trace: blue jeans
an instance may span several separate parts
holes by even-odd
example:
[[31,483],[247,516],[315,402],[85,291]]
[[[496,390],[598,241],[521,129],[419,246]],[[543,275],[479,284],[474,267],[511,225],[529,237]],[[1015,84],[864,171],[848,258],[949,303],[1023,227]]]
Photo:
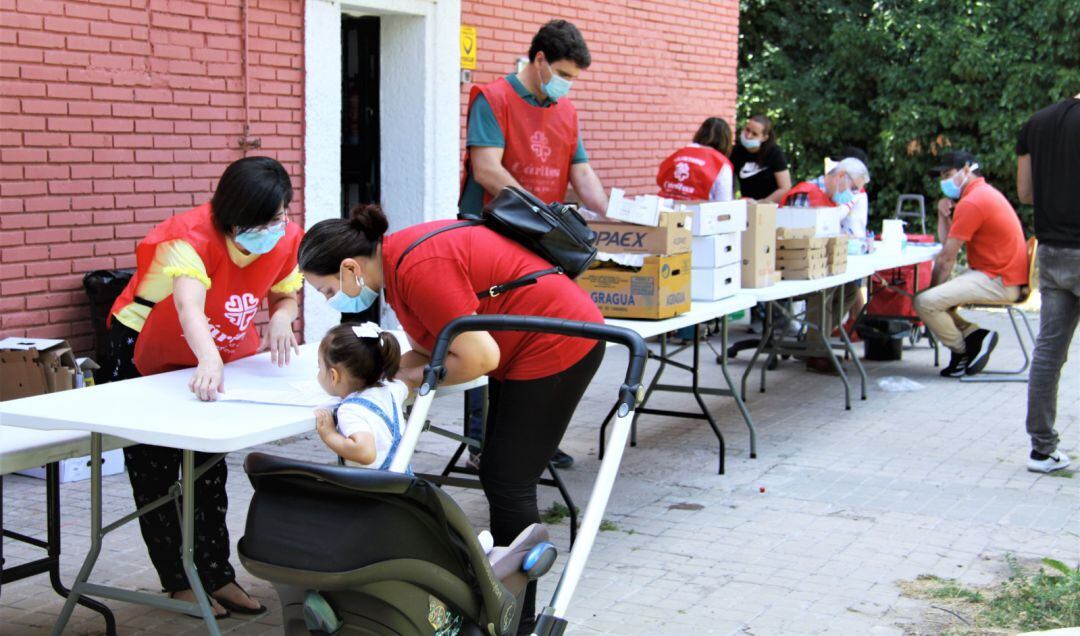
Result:
[[[483,420],[484,402],[486,395],[486,390],[483,388],[477,388],[465,392],[465,399],[467,418],[465,425],[465,436],[479,441],[483,441],[483,430],[484,424]],[[470,448],[470,453],[475,453],[474,449]]]

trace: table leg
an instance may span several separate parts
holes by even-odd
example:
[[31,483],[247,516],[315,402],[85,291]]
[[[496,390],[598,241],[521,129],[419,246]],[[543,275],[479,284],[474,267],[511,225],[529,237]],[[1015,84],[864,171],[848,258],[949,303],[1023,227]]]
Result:
[[718,474],[724,474],[724,467],[726,451],[724,438],[714,418],[708,409],[700,392],[699,374],[700,364],[700,325],[694,325],[694,340],[692,356],[692,370],[691,374],[692,384],[691,390],[702,412],[717,438],[719,443],[719,461]]
[[825,334],[830,324],[827,318],[828,296],[826,290],[821,290],[821,295],[820,312],[817,332],[823,348],[825,352],[839,376],[844,386],[845,396],[845,410],[851,410],[851,401],[850,396],[851,388],[847,376],[842,367],[832,348],[830,336]]
[[[721,371],[730,392],[731,396],[734,400],[748,428],[750,437],[750,458],[756,458],[756,428],[745,404],[740,394],[736,389],[729,372],[726,354],[719,356],[721,360]],[[726,315],[721,318],[721,350],[726,353],[728,344],[728,318]]]
[[182,563],[197,604],[201,612],[208,631],[213,636],[219,636],[220,632],[206,591],[204,589],[193,559],[194,546],[195,489],[194,484],[196,476],[194,461],[194,450],[183,450],[182,482]]
[[661,352],[658,357],[650,353],[649,358],[659,359],[660,364],[649,385],[631,421],[631,429],[630,446],[636,446],[636,427],[637,421],[656,388],[668,362],[667,351],[667,337],[666,334],[660,336]]
[[867,377],[865,369],[861,362],[857,353],[844,326],[843,308],[846,300],[846,289],[842,286],[838,295],[837,312],[836,311],[837,320],[837,328],[847,353],[855,365],[860,376],[861,384],[861,400],[867,400]]
[[[762,337],[758,345],[745,370],[741,380],[741,400],[746,401],[746,394],[748,378],[757,360],[767,345],[771,341],[774,329],[773,318],[773,303],[770,301],[766,303],[766,310],[762,332]],[[764,386],[762,386],[760,391],[764,392]]]
[[90,483],[91,499],[90,505],[91,523],[91,547],[53,628],[52,635],[60,636],[67,624],[82,593],[82,589],[87,582],[100,553],[103,538],[102,525],[102,437],[100,433],[91,433],[91,479]]

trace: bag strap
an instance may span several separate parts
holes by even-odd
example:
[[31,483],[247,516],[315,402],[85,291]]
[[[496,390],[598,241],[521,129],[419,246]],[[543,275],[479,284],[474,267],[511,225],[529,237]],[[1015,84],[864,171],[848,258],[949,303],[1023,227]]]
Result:
[[475,220],[468,220],[438,228],[427,233],[416,240],[405,249],[400,256],[394,268],[399,269],[404,259],[409,253],[423,242],[441,233],[460,228],[479,225],[483,225],[483,221]]
[[[564,270],[560,267],[555,267],[550,269],[538,271],[510,281],[494,285],[488,289],[477,293],[478,301],[496,297],[506,292],[522,287],[536,284],[538,279],[543,276],[557,274],[563,274]],[[431,231],[418,238],[403,251],[396,263],[396,268],[400,268],[405,257],[423,242],[441,233],[460,228],[480,225],[484,225],[483,220],[468,220],[442,227]]]
[[561,267],[555,267],[550,269],[534,272],[508,282],[494,285],[487,290],[477,293],[478,300],[483,300],[496,297],[506,292],[522,287],[536,284],[539,278],[548,275],[559,275],[565,273]]

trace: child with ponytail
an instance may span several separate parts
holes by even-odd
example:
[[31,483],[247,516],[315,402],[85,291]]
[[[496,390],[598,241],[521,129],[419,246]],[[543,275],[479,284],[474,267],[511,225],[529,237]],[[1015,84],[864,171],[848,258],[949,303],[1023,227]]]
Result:
[[334,411],[324,408],[315,409],[317,431],[324,443],[349,465],[384,470],[389,468],[401,438],[405,423],[403,405],[408,393],[407,385],[395,378],[401,359],[400,345],[394,335],[369,322],[362,325],[342,324],[330,330],[320,344],[318,382],[327,393],[342,400]]

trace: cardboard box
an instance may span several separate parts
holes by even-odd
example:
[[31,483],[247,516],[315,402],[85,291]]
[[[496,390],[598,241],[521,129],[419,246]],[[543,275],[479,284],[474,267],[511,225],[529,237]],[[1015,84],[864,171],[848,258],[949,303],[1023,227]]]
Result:
[[740,233],[728,233],[701,237],[693,237],[692,246],[692,268],[697,269],[712,269],[734,263],[741,263],[742,259],[741,255],[742,245]]
[[835,236],[840,234],[840,222],[846,215],[846,209],[837,207],[833,208],[780,207],[777,211],[777,227],[790,228],[812,228],[814,236]]
[[741,236],[741,252],[742,266],[740,275],[742,288],[758,288],[770,286],[780,279],[774,276],[777,272],[775,268],[776,234],[775,218],[777,206],[773,204],[751,203],[747,205],[747,227]]
[[777,242],[788,240],[797,240],[814,238],[814,228],[787,228],[777,227],[775,237]]
[[778,266],[783,280],[808,280],[822,278],[828,276],[827,266],[822,265],[805,268],[791,268],[784,266]]
[[76,388],[76,376],[81,376],[80,368],[69,345],[63,340],[9,337],[0,341],[0,400],[15,399]]
[[727,265],[715,268],[701,269],[696,268],[692,269],[691,284],[691,296],[694,301],[714,301],[729,297],[738,292],[741,287],[741,262],[734,262]]
[[609,197],[609,204],[605,215],[609,218],[636,224],[650,226],[657,226],[660,221],[660,214],[665,211],[669,212],[673,210],[672,200],[659,197],[655,195],[646,195],[634,197],[627,197],[622,189],[612,188]]
[[[72,458],[60,461],[59,479],[61,483],[85,480],[90,478],[91,468],[90,456]],[[109,451],[102,452],[102,476],[118,474],[124,472],[124,457],[122,448]],[[41,479],[46,477],[45,466],[16,472],[20,474]]]
[[598,222],[590,223],[590,227],[596,234],[595,245],[600,252],[618,253],[673,254],[691,252],[691,214],[687,212],[661,212],[657,227],[652,227],[620,222]]
[[813,237],[809,238],[791,238],[779,239],[777,243],[778,257],[780,251],[789,250],[808,250],[806,249],[820,250],[824,253],[828,248],[829,238],[821,237]]
[[796,269],[819,266],[827,269],[829,261],[827,253],[822,250],[782,250],[777,252],[777,258],[776,262],[778,268]]
[[694,236],[704,236],[745,231],[747,224],[747,204],[746,200],[741,199],[733,201],[680,201],[676,203],[678,209],[692,211],[693,217],[692,232]]
[[598,262],[576,279],[578,283],[587,292],[605,317],[614,318],[636,318],[659,319],[671,317],[689,311],[691,301],[691,254],[672,255],[646,257],[643,266],[639,268],[621,266],[608,262]]

